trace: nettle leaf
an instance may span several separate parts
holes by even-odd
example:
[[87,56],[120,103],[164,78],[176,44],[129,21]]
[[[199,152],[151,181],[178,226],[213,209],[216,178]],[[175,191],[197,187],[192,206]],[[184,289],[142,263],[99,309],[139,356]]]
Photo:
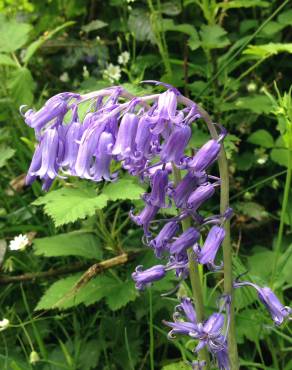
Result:
[[145,192],[144,188],[140,185],[128,179],[120,179],[119,181],[111,183],[104,188],[102,194],[108,197],[108,199],[114,201],[119,200],[123,200],[127,199],[132,200],[140,199],[141,198],[141,194]]
[[7,21],[5,18],[1,17],[0,28],[0,32],[1,36],[0,41],[0,52],[4,52],[8,53],[13,52],[18,49],[22,47],[28,40],[29,33],[32,28],[29,24],[17,22],[16,20],[11,20]]
[[119,281],[112,279],[105,284],[106,292],[105,298],[107,304],[110,309],[114,311],[124,306],[131,301],[133,301],[137,298],[138,294],[133,281],[131,280],[125,282],[123,281]]
[[11,148],[4,145],[1,145],[0,148],[0,168],[4,166],[9,159],[12,158],[15,153],[15,150]]
[[247,140],[248,142],[253,144],[258,145],[265,148],[270,148],[274,147],[274,140],[271,134],[267,131],[263,129],[261,129],[254,132],[249,136]]
[[[60,280],[54,283],[47,289],[45,293],[41,298],[36,307],[35,310],[51,309],[55,307],[60,307],[60,303],[65,296],[75,285],[82,275],[82,273],[78,273]],[[68,299],[66,303],[69,304],[68,307],[74,306],[74,302],[71,296],[71,300]],[[62,307],[65,305],[64,301]],[[70,302],[73,302],[71,306]]]
[[65,309],[76,306],[82,303],[88,306],[105,298],[107,304],[112,311],[116,310],[124,306],[131,301],[135,300],[138,295],[133,281],[118,281],[111,277],[104,275],[95,277],[82,287],[76,292],[73,291],[73,288],[80,279],[83,274],[78,273],[60,280],[54,283],[49,287],[41,298],[34,310],[50,309],[54,308]]
[[33,78],[30,71],[25,67],[21,67],[12,71],[9,81],[8,79],[8,86],[10,90],[11,96],[17,106],[24,104],[31,105],[33,101],[33,93],[35,85]]
[[227,36],[227,32],[221,26],[217,25],[203,25],[201,28],[200,34],[202,42],[202,46],[207,49],[211,49],[222,48],[227,46],[231,43],[230,42]]
[[88,216],[92,216],[97,209],[101,209],[105,207],[109,198],[103,194],[97,195],[93,187],[84,187],[82,188],[63,188],[50,192],[33,202],[34,205],[44,205],[44,211],[53,219],[56,226],[60,226],[69,223],[74,222],[79,219],[83,219]]
[[99,241],[95,235],[89,233],[71,232],[72,233],[60,234],[55,236],[42,238],[38,238],[34,239],[34,251],[36,255],[42,255],[46,257],[65,256],[71,255],[74,256],[81,256],[86,258],[100,260],[102,257],[102,251],[101,246]]
[[13,67],[17,67],[17,65],[15,61],[9,56],[5,54],[0,54],[0,65],[10,66]]
[[235,103],[236,110],[237,109],[249,110],[257,114],[265,113],[269,113],[271,110],[271,104],[270,100],[267,96],[263,95],[251,95],[253,96],[242,97],[238,99]]

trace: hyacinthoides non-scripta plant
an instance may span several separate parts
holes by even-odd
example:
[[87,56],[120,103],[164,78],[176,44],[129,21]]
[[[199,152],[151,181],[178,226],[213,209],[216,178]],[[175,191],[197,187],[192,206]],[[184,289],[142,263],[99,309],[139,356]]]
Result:
[[[234,281],[232,277],[232,257],[229,221],[233,211],[229,208],[229,186],[227,162],[222,142],[227,133],[221,125],[212,123],[210,116],[200,107],[171,86],[153,81],[146,81],[162,85],[167,89],[163,93],[136,97],[131,95],[121,87],[112,87],[83,95],[67,92],[54,96],[38,111],[21,107],[26,124],[33,128],[38,142],[27,176],[27,185],[39,178],[43,181],[43,190],[48,190],[56,177],[64,178],[68,175],[96,181],[118,181],[118,173],[111,173],[112,161],[120,162],[122,167],[132,175],[150,184],[151,192],[140,195],[145,203],[144,209],[138,214],[132,209],[129,217],[144,230],[143,243],[152,248],[158,260],[157,265],[147,269],[139,265],[132,274],[138,290],[142,290],[156,281],[162,279],[170,271],[174,272],[180,282],[189,278],[192,286],[193,297],[183,297],[174,311],[173,321],[163,321],[170,328],[169,337],[174,338],[178,335],[185,335],[198,341],[193,353],[199,357],[190,364],[195,369],[210,369],[210,356],[219,369],[238,369],[238,363],[234,321],[233,289],[249,285],[257,290],[260,301],[267,307],[276,325],[280,325],[291,313],[291,309],[283,306],[271,290],[267,287],[260,287],[250,282]],[[205,265],[209,270],[218,271],[222,270],[224,274],[224,290],[218,302],[218,310],[209,316],[205,317],[199,265]],[[191,124],[199,118],[204,118],[212,138],[199,149],[186,149],[192,135]],[[204,202],[212,196],[220,187],[220,214],[204,218],[199,212]],[[177,208],[178,216],[166,219],[156,219],[160,209],[172,206]],[[82,123],[79,118],[78,106],[87,101],[92,103]],[[218,159],[219,177],[212,176],[206,171]],[[216,254],[223,245],[223,261],[216,264]],[[64,117],[71,110],[70,123],[64,123]],[[153,224],[161,226],[158,232],[153,228]],[[207,231],[205,242],[200,241]]]

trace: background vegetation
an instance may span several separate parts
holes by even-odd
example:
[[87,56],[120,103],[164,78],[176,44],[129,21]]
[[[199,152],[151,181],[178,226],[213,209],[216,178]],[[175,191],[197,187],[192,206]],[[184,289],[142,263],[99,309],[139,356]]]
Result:
[[[289,126],[292,120],[290,85],[292,43],[292,10],[290,1],[232,0],[127,0],[92,1],[84,0],[0,0],[0,168],[0,248],[1,270],[0,319],[9,319],[10,325],[0,329],[0,368],[12,370],[37,369],[50,370],[131,369],[149,369],[151,356],[157,369],[171,370],[185,368],[183,360],[192,359],[193,342],[182,338],[172,342],[168,341],[162,319],[170,319],[176,299],[160,296],[162,291],[172,290],[175,283],[170,277],[142,294],[137,294],[130,274],[138,264],[151,265],[154,257],[141,244],[141,231],[128,220],[128,213],[133,204],[138,208],[142,205],[139,197],[143,186],[124,174],[118,183],[96,185],[72,178],[56,181],[49,193],[43,194],[39,182],[25,188],[24,175],[28,168],[35,144],[32,130],[25,126],[17,110],[23,103],[38,108],[51,96],[62,91],[86,92],[119,83],[134,93],[146,92],[138,82],[149,79],[161,80],[172,84],[212,113],[215,120],[223,124],[230,133],[225,142],[231,176],[231,203],[236,212],[232,222],[235,276],[247,272],[249,280],[274,287],[282,300],[289,304],[289,288],[291,298],[292,238],[292,193],[289,183],[292,141]],[[290,328],[275,328],[262,305],[258,305],[255,295],[248,290],[242,289],[236,293],[237,337],[242,369],[292,369]],[[204,296],[211,313],[217,300],[210,286],[221,285],[220,275],[204,275]],[[21,233],[27,235],[32,244],[23,251],[11,251],[7,246],[12,239]],[[207,132],[202,124],[195,127],[191,145],[197,147],[207,140]],[[97,264],[89,282],[88,268],[102,260],[103,272]],[[276,242],[280,221],[283,229],[283,240]],[[218,201],[208,202],[210,211],[216,210]],[[179,295],[189,288],[185,285],[180,288]]]

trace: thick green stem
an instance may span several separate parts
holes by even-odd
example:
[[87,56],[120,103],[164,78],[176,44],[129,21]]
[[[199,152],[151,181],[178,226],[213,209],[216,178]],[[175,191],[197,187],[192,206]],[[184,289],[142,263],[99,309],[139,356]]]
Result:
[[[232,250],[230,236],[230,221],[225,221],[225,229],[226,235],[223,244],[224,275],[224,294],[231,296],[230,319],[230,325],[228,333],[228,350],[231,370],[239,370],[238,360],[238,356],[236,339],[235,326],[234,301],[233,286],[232,259]],[[220,211],[222,215],[229,206],[229,178],[228,165],[225,151],[223,145],[218,159],[218,163],[221,181],[220,206]],[[218,135],[210,117],[202,108],[198,108],[209,129],[212,138],[217,139]]]
[[280,220],[280,224],[278,234],[277,240],[275,248],[275,255],[272,273],[271,280],[271,286],[274,282],[274,281],[277,269],[278,262],[279,260],[282,243],[284,228],[285,220],[285,216],[288,204],[289,196],[289,192],[291,188],[292,172],[292,149],[288,150],[288,166],[285,183],[284,194],[282,205]]
[[[190,247],[187,252],[188,252],[189,268],[189,274],[192,290],[193,296],[197,317],[198,322],[203,322],[204,318],[204,309],[203,296],[198,265],[194,257],[193,252]],[[208,352],[206,348],[203,348],[199,353],[199,360],[205,360],[207,364],[206,366],[206,370],[210,369],[210,364]],[[181,179],[181,174],[179,169],[173,164],[174,182],[175,186]],[[181,221],[183,231],[187,230],[191,225],[191,218],[187,218]]]

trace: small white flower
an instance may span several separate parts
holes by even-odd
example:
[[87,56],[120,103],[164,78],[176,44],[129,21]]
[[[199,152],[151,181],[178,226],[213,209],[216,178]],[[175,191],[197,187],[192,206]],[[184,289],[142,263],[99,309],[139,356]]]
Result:
[[247,91],[250,92],[255,92],[257,90],[257,86],[255,82],[250,82],[247,86]]
[[119,81],[121,77],[121,70],[119,66],[116,66],[111,63],[110,63],[106,69],[104,70],[103,77],[111,82]]
[[87,68],[88,67],[84,65],[83,67],[83,71],[82,75],[83,73],[83,78],[86,79],[88,79],[90,76],[90,74]]
[[69,80],[69,76],[67,72],[65,72],[61,74],[59,78],[60,80],[60,81],[64,82],[68,82]]
[[30,354],[29,358],[29,362],[32,364],[34,364],[39,361],[40,361],[40,358],[37,352],[36,351],[32,351]]
[[17,236],[12,240],[10,241],[9,248],[11,250],[24,250],[27,245],[29,244],[29,240],[27,236],[22,234],[21,234]]
[[10,324],[10,321],[8,319],[4,318],[3,320],[0,320],[0,331],[2,331],[8,328]]
[[121,53],[118,57],[118,63],[122,65],[126,65],[129,61],[130,60],[130,56],[129,52],[125,51]]

